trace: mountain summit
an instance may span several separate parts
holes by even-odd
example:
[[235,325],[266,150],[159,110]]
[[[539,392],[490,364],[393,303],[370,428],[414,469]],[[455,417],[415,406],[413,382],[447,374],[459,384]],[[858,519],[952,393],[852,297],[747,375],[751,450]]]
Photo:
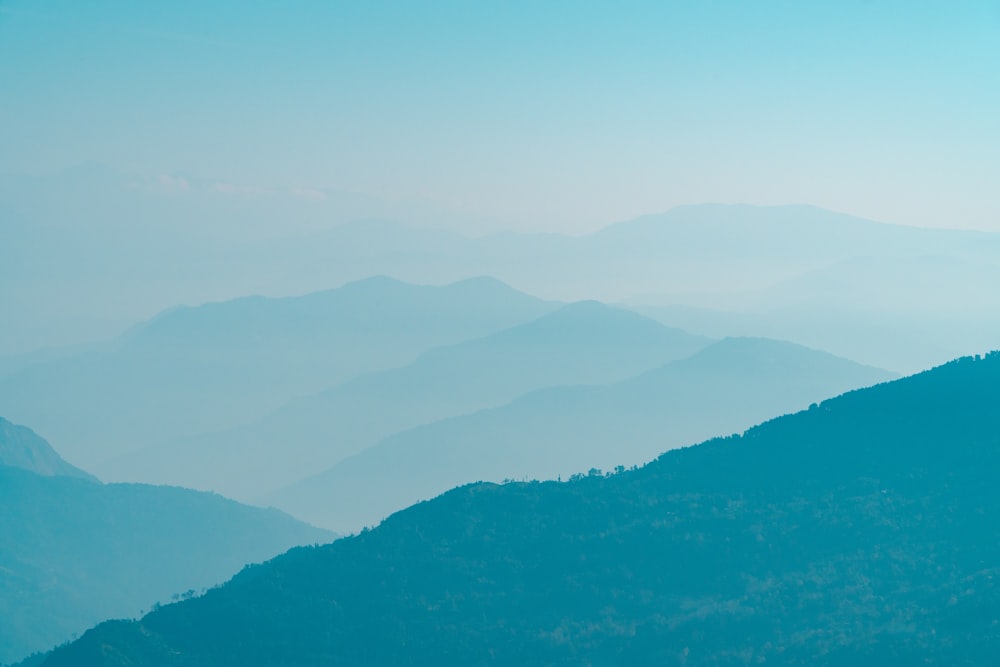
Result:
[[60,476],[75,477],[97,481],[91,475],[68,463],[56,452],[46,440],[27,427],[14,424],[0,416],[0,467],[21,468],[45,476]]

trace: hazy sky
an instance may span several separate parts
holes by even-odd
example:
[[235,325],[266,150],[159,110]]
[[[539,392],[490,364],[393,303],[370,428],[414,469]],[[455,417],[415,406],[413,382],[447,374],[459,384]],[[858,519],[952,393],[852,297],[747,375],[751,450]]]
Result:
[[190,175],[247,188],[335,189],[396,201],[415,200],[519,229],[580,231],[680,204],[706,202],[809,203],[891,222],[1000,230],[1000,4],[996,0],[871,2],[686,1],[682,2],[313,2],[0,0],[0,173],[47,174],[88,162],[148,175]]

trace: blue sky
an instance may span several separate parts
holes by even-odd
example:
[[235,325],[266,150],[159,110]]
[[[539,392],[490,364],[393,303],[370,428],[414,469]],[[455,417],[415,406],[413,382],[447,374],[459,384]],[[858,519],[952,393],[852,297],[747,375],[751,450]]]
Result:
[[1000,4],[994,0],[946,2],[552,2],[177,2],[0,0],[0,173],[47,174],[89,162],[151,176],[184,174],[255,188],[335,189],[387,200],[429,202],[442,209],[516,228],[575,232],[681,204],[705,202],[808,203],[896,223],[1000,230]]

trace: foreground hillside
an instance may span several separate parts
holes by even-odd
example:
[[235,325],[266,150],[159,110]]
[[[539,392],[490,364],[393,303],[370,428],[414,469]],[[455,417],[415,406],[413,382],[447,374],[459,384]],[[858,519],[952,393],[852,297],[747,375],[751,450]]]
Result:
[[[0,665],[34,652],[47,649],[107,617],[131,617],[159,601],[167,602],[174,595],[220,583],[249,562],[259,562],[297,545],[326,541],[333,536],[276,511],[244,506],[216,495],[177,488],[127,484],[107,485],[73,476],[44,476],[18,467],[0,466]],[[18,429],[59,459],[48,443],[24,427]]]
[[981,359],[963,359],[909,378],[850,393],[735,436],[668,453],[644,468],[608,477],[594,475],[568,483],[474,484],[394,515],[374,530],[323,547],[298,549],[246,572],[202,597],[160,609],[138,622],[107,622],[49,656],[44,665],[571,664],[740,665],[751,664],[992,664],[999,646],[1000,491],[995,482],[1000,453],[1000,353]]

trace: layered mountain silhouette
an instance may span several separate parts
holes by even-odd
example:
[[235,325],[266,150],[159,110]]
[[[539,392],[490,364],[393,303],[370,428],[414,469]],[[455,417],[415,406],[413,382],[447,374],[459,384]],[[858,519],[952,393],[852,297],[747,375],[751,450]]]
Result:
[[0,591],[0,665],[49,648],[107,617],[133,617],[158,602],[168,602],[174,594],[192,593],[224,581],[246,564],[263,560],[297,545],[329,541],[333,534],[302,523],[278,511],[248,507],[216,495],[179,488],[126,484],[104,484],[62,461],[48,443],[29,429],[0,420]]
[[[0,333],[0,355],[44,344],[84,342],[115,323],[119,329],[171,304],[219,301],[246,294],[298,295],[385,272],[411,282],[434,284],[489,274],[517,288],[544,298],[572,301],[589,298],[649,306],[679,306],[750,316],[756,325],[709,332],[681,319],[667,323],[705,336],[756,335],[791,340],[899,372],[921,369],[969,346],[999,345],[1000,298],[987,288],[1000,282],[1000,234],[889,225],[807,206],[698,205],[621,222],[582,236],[504,233],[475,237],[423,227],[403,210],[364,213],[354,206],[327,208],[281,196],[235,202],[188,178],[191,190],[184,198],[166,197],[128,176],[95,167],[67,172],[44,183],[0,177],[7,224],[0,231],[0,245],[8,250],[0,277],[0,300],[9,305],[9,326]],[[817,332],[809,329],[809,313],[821,312],[828,299],[847,304]],[[790,282],[802,286],[801,300],[791,304],[781,298]],[[831,281],[817,285],[810,276],[826,272]],[[897,284],[902,289],[872,290],[872,285]],[[892,342],[879,342],[888,323]],[[863,290],[857,291],[854,277],[864,275]],[[857,271],[857,261],[870,263],[863,272]],[[903,319],[885,321],[887,311]]]
[[160,609],[135,622],[108,621],[46,658],[46,666],[376,664],[655,664],[659,665],[830,664],[992,664],[1000,632],[995,613],[1000,603],[995,564],[1000,562],[1000,493],[994,479],[1000,460],[1000,353],[963,359],[918,375],[849,393],[734,436],[669,452],[642,468],[607,477],[595,474],[567,483],[471,484],[394,515],[374,529],[320,548],[301,548],[246,571],[204,596]]
[[827,397],[894,377],[889,373],[789,343],[763,339],[727,339],[713,344],[687,359],[675,361],[641,375],[609,385],[547,388],[529,394],[503,406],[445,420],[399,433],[313,477],[293,485],[268,498],[271,503],[303,518],[345,532],[375,523],[392,512],[469,480],[538,479],[565,477],[596,467],[605,470],[642,463],[667,449],[742,430],[769,417],[800,409]]
[[51,446],[48,442],[29,428],[12,423],[0,416],[0,467],[20,468],[44,476],[66,476],[98,481],[94,477],[65,461]]
[[120,462],[119,476],[155,482],[168,482],[218,491],[244,500],[258,499],[282,487],[331,466],[394,433],[437,420],[505,403],[524,393],[547,386],[607,383],[689,356],[712,341],[666,327],[631,312],[592,302],[570,304],[530,322],[480,338],[430,350],[409,365],[357,378],[325,392],[291,402],[283,408],[250,426],[169,443],[154,450],[143,450]]
[[253,297],[189,308],[175,308],[131,330],[113,342],[22,368],[0,379],[0,411],[18,421],[31,424],[63,443],[70,457],[102,475],[106,461],[117,455],[185,435],[224,429],[253,419],[295,397],[320,391],[358,375],[408,363],[429,348],[480,336],[537,318],[557,306],[516,291],[490,278],[471,279],[445,286],[418,286],[383,277],[359,281],[334,290],[292,298],[274,299]]
[[[381,206],[356,195],[327,190],[310,198],[294,192],[256,193],[264,196],[234,196],[226,191],[232,184],[207,182],[191,175],[149,175],[124,173],[103,165],[87,164],[47,176],[27,177],[0,173],[0,248],[6,250],[0,269],[0,302],[11,308],[7,325],[0,333],[0,355],[26,351],[37,346],[55,346],[108,339],[135,322],[144,320],[172,304],[223,301],[247,294],[293,295],[313,292],[386,272],[418,282],[443,283],[479,275],[471,266],[455,271],[455,257],[461,257],[464,237],[427,229],[426,223],[448,218],[443,210],[421,217],[412,203]],[[407,269],[414,262],[423,269],[418,274]],[[409,225],[385,222],[405,217]]]
[[916,257],[857,257],[804,273],[742,296],[739,305],[731,304],[716,309],[687,306],[636,306],[634,310],[660,321],[711,336],[734,335],[776,337],[788,339],[866,363],[907,372],[924,369],[955,357],[962,350],[986,348],[1000,343],[996,337],[1000,327],[992,305],[997,297],[993,287],[998,277],[997,261],[986,254],[973,258],[936,254]]

